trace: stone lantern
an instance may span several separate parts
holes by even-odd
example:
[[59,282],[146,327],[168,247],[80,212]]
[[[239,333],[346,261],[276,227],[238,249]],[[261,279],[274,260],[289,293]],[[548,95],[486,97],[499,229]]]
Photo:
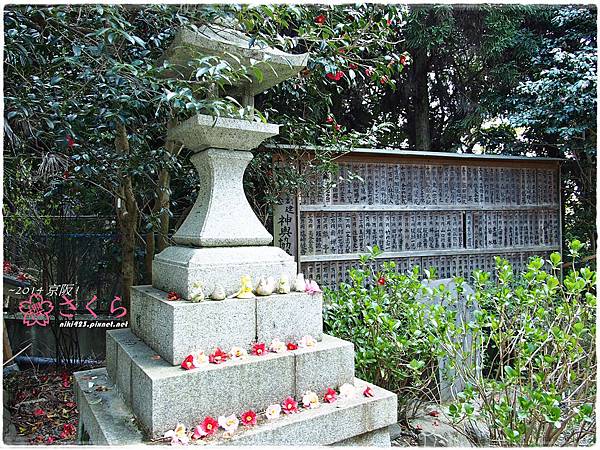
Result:
[[[354,378],[354,344],[323,334],[322,294],[296,288],[293,292],[246,298],[236,298],[242,278],[253,282],[268,277],[295,280],[298,267],[290,255],[271,245],[272,238],[252,210],[244,194],[242,182],[244,170],[252,158],[250,151],[264,140],[278,134],[280,126],[254,121],[250,113],[241,118],[219,117],[198,114],[171,129],[167,138],[181,143],[192,151],[191,160],[199,173],[198,197],[189,215],[172,238],[176,244],[162,251],[153,261],[153,286],[135,286],[131,293],[131,328],[107,332],[107,368],[75,373],[75,386],[80,414],[79,438],[96,444],[119,445],[140,443],[161,436],[181,423],[194,428],[205,416],[238,415],[250,409],[262,416],[259,424],[226,437],[219,433],[205,441],[209,444],[240,445],[390,445],[388,426],[397,420],[397,397],[392,393]],[[306,65],[308,54],[292,55],[256,42],[239,32],[216,26],[205,26],[195,31],[181,30],[161,61],[169,61],[169,76],[189,77],[194,68],[189,64],[199,56],[217,56],[250,69],[248,78],[225,88],[227,95],[237,96],[252,112],[253,96],[298,73]],[[269,421],[263,417],[266,409],[291,397],[300,402],[307,392],[315,392],[321,401],[329,388],[339,391],[340,399],[333,403],[324,402],[317,408],[299,407],[301,411]],[[240,358],[233,357],[221,364],[200,364],[200,352],[216,354],[216,347],[228,353],[233,347],[249,350],[257,343],[271,344],[275,342],[298,343],[300,348],[279,350]],[[191,302],[196,284],[200,283],[207,294],[219,285],[227,294],[226,300]],[[181,367],[191,354],[198,366],[188,371]],[[169,301],[168,291],[180,293],[182,300]]]

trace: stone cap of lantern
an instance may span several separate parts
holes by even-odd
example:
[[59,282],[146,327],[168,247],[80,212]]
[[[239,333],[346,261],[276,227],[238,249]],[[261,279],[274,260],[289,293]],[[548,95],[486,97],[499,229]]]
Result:
[[257,147],[266,139],[279,134],[279,125],[260,122],[244,119],[239,119],[198,114],[186,120],[168,131],[168,139],[180,142],[186,147],[194,151],[200,151],[211,148],[249,151]]
[[[306,66],[309,54],[290,54],[269,46],[258,39],[254,40],[240,31],[222,27],[218,25],[204,25],[196,31],[185,29],[180,30],[175,37],[173,42],[159,61],[161,65],[166,60],[172,67],[164,71],[164,76],[174,78],[182,78],[189,79],[196,69],[188,63],[194,58],[210,56],[217,56],[227,61],[235,70],[243,66],[250,69],[247,74],[251,79],[242,78],[226,90],[231,95],[240,95],[254,96],[295,75]],[[260,79],[254,72],[255,68],[261,73]]]

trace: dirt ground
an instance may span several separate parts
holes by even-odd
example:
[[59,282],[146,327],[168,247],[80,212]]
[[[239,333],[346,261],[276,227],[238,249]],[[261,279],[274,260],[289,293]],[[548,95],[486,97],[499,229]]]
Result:
[[72,370],[49,368],[31,368],[18,372],[12,373],[4,378],[4,410],[5,424],[3,432],[4,442],[8,444],[42,444],[46,445],[57,444],[74,444],[76,441],[78,414],[72,387]]

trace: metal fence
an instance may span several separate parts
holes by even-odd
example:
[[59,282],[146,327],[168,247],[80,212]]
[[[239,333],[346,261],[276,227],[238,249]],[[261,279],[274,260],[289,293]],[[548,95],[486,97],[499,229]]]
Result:
[[[12,232],[4,232],[4,259],[34,277],[28,292],[18,292],[16,286],[9,287],[15,292],[8,292],[5,285],[4,297],[20,298],[35,289],[50,300],[59,301],[61,292],[69,292],[68,297],[74,300],[79,311],[85,312],[85,304],[96,295],[97,299],[93,306],[93,310],[100,315],[109,311],[109,305],[116,295],[122,296],[121,284],[119,270],[120,265],[119,238],[112,217],[62,217],[52,216],[31,218],[25,217],[7,216]],[[18,306],[14,301],[5,306],[12,312],[18,311]],[[37,222],[37,226],[31,226],[32,221]]]

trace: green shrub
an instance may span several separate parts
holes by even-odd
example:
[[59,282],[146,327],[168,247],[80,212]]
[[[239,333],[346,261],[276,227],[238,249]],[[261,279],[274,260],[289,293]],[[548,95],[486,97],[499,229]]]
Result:
[[[525,273],[516,275],[507,260],[496,258],[496,276],[494,280],[486,273],[479,271],[474,272],[475,298],[481,309],[472,323],[456,327],[450,324],[449,332],[456,340],[470,333],[480,338],[476,344],[485,349],[495,349],[486,362],[488,371],[476,376],[466,367],[457,367],[470,382],[450,410],[456,422],[478,416],[485,421],[491,432],[492,442],[501,445],[577,445],[584,438],[588,439],[595,434],[594,410],[596,390],[596,373],[597,365],[595,339],[596,329],[596,273],[588,268],[577,268],[575,261],[582,246],[578,241],[573,241],[570,246],[573,263],[569,272],[561,279],[561,254],[553,253],[547,261],[532,257]],[[450,358],[460,358],[462,350],[448,340],[440,340]]]
[[[406,274],[398,273],[394,262],[385,262],[378,271],[373,269],[374,258],[382,252],[375,246],[370,254],[361,256],[360,265],[349,270],[349,283],[340,284],[338,291],[325,290],[324,321],[326,332],[354,343],[356,372],[357,376],[394,392],[403,394],[399,398],[403,405],[417,398],[430,398],[436,393],[432,391],[433,371],[437,357],[443,353],[443,348],[438,341],[437,329],[443,326],[444,315],[439,315],[438,322],[429,318],[430,307],[418,301],[427,290],[422,283],[422,275],[418,267]],[[406,411],[401,407],[401,415]]]
[[[571,445],[592,439],[595,433],[596,357],[595,335],[596,273],[588,268],[579,268],[575,262],[583,245],[575,240],[570,245],[572,260],[568,274],[561,274],[562,260],[560,254],[554,252],[548,259],[532,258],[523,274],[515,274],[508,261],[497,257],[495,275],[475,270],[472,281],[473,293],[466,300],[478,304],[473,320],[457,322],[449,289],[425,287],[418,267],[405,274],[398,273],[393,262],[384,263],[379,271],[374,269],[374,258],[382,252],[376,246],[370,254],[361,257],[359,266],[349,271],[350,280],[335,291],[326,290],[324,317],[326,332],[354,342],[356,353],[356,371],[358,376],[399,394],[401,418],[408,413],[407,404],[415,404],[410,400],[429,399],[435,396],[434,384],[438,357],[448,357],[456,372],[466,383],[465,389],[450,406],[451,417],[458,423],[477,418],[488,426],[492,443],[500,445]],[[440,305],[425,304],[421,300],[425,294],[441,298]],[[476,359],[469,355],[483,354],[483,370],[475,370]],[[456,278],[459,291],[464,280]],[[471,342],[471,347],[464,348],[465,341]],[[433,274],[423,271],[426,278]]]

